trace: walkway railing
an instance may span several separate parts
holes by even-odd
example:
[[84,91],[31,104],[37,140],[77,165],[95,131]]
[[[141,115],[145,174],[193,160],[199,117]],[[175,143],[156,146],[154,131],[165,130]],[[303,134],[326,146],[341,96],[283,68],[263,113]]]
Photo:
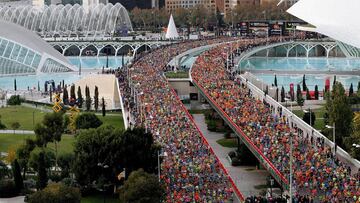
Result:
[[198,82],[195,80],[193,80],[193,84],[198,88],[200,92],[217,112],[225,121],[234,132],[240,137],[243,142],[250,150],[256,157],[260,162],[273,176],[277,181],[280,184],[285,188],[288,189],[289,183],[288,185],[288,181],[272,163],[254,144],[245,134],[239,126],[235,124],[232,120],[222,109],[211,97],[205,90],[204,88],[200,86]]

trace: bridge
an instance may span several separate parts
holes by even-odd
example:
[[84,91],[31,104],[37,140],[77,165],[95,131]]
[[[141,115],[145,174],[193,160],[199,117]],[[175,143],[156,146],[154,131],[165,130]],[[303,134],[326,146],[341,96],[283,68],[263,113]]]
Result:
[[288,41],[286,42],[282,42],[270,44],[252,49],[249,50],[243,53],[242,54],[239,61],[241,61],[252,56],[278,57],[329,57],[334,56],[336,57],[341,56],[345,57],[346,56],[337,42],[333,41]]
[[48,41],[48,43],[65,56],[93,56],[110,55],[115,56],[127,54],[131,53],[132,57],[141,52],[157,48],[164,45],[168,45],[177,42],[175,41],[116,41],[109,41],[105,40],[103,41]]

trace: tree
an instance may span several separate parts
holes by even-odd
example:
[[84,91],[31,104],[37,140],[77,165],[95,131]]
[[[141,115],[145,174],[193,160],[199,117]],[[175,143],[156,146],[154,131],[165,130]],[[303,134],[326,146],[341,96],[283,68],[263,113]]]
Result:
[[74,100],[75,101],[76,101],[75,88],[75,84],[72,84],[71,88],[70,89],[70,98]]
[[311,96],[309,92],[309,89],[306,89],[306,100],[311,100]]
[[40,191],[38,191],[30,195],[28,201],[30,203],[47,203],[51,202],[56,203],[80,203],[81,199],[81,194],[79,189],[78,188],[70,187],[60,183],[51,183],[44,189]]
[[302,107],[304,103],[304,100],[302,94],[300,85],[298,83],[297,88],[297,94],[296,92],[297,98],[297,102],[300,107]]
[[28,138],[26,139],[25,140],[25,144],[22,145],[17,149],[16,154],[16,158],[18,161],[22,169],[23,173],[23,179],[25,179],[25,175],[27,170],[29,160],[31,152],[33,151],[36,146],[36,142],[33,140]]
[[285,102],[285,90],[283,86],[282,85],[281,92],[281,102]]
[[350,136],[352,128],[352,124],[353,114],[347,95],[345,94],[345,90],[343,86],[340,82],[336,82],[333,88],[331,95],[332,96],[327,99],[326,109],[328,114],[328,121],[331,126],[334,122],[336,127],[335,130],[337,131],[335,132],[336,136],[336,142],[339,146],[344,147],[343,143],[345,138]]
[[141,168],[139,170],[132,172],[120,192],[120,199],[124,202],[136,202],[156,203],[161,202],[162,196],[165,191],[158,180],[156,176],[145,172]]
[[346,147],[352,156],[356,159],[360,159],[360,148],[353,147],[353,144],[359,144],[360,142],[360,113],[358,112],[356,112],[353,121],[353,130],[351,136],[347,138],[345,138],[345,141]]
[[63,90],[63,99],[62,99],[64,104],[67,105],[69,104],[69,102],[68,98],[69,100],[68,93],[66,86]]
[[102,116],[105,117],[106,113],[106,105],[104,97],[102,97]]
[[63,115],[61,112],[57,113],[53,112],[55,113],[47,114],[45,115],[41,124],[37,124],[34,129],[36,136],[38,146],[42,147],[43,148],[47,146],[48,142],[53,142],[55,143],[56,163],[56,169],[57,167],[58,147],[57,143],[61,141],[61,138],[64,131],[64,123],[63,125],[64,120]]
[[278,87],[276,86],[278,86],[277,83],[277,76],[275,74],[274,82],[274,86]]
[[360,95],[360,82],[359,80],[357,88],[357,93],[359,97]]
[[78,100],[78,107],[81,108],[82,108],[83,103],[83,99],[82,95],[81,88],[82,87],[78,86],[77,94]]
[[303,91],[306,91],[308,89],[306,83],[306,78],[304,73],[302,83],[303,87]]
[[21,126],[19,122],[14,122],[10,124],[10,125],[13,130],[13,131],[15,135],[15,131],[21,127],[19,126]]
[[9,175],[9,172],[8,167],[1,159],[0,162],[0,181],[4,178]]
[[94,95],[94,106],[96,113],[98,111],[99,103],[99,95],[98,88],[99,87],[95,86]]
[[14,180],[16,187],[18,190],[18,192],[19,190],[20,192],[23,187],[23,180],[21,174],[21,170],[18,162],[16,158],[14,162],[13,163],[13,167],[12,165]]
[[1,118],[1,114],[0,116],[0,130],[6,129],[6,128],[5,124],[2,123]]
[[189,10],[184,8],[177,8],[175,11],[174,16],[174,20],[177,26],[178,25],[180,27],[188,27],[189,23]]
[[102,125],[102,121],[93,113],[83,113],[76,117],[76,121],[75,121],[77,130],[78,129],[82,129],[97,128]]
[[70,173],[72,164],[74,158],[74,154],[72,153],[67,153],[59,155],[58,162],[59,166],[61,169],[61,179],[68,177],[70,177]]
[[91,102],[92,102],[91,100],[89,87],[87,85],[85,88],[85,99],[86,109],[88,112],[91,108]]
[[38,174],[37,179],[37,187],[38,189],[42,189],[46,187],[48,180],[47,171],[45,165],[45,153],[44,151],[40,151],[39,155],[37,171]]
[[14,90],[17,91],[17,83],[15,78],[14,81]]
[[312,126],[314,125],[316,118],[316,116],[314,112],[312,110],[311,113],[311,125],[310,122],[310,112],[305,113],[303,116],[303,121],[304,121],[308,124]]
[[318,87],[319,86],[315,85],[315,91],[314,92],[315,100],[318,100],[319,98],[319,94]]
[[349,97],[353,96],[354,92],[353,88],[353,84],[351,83],[349,90]]
[[38,87],[37,88],[40,93],[40,82],[38,80]]
[[19,96],[21,95],[12,95],[7,101],[7,105],[21,105],[21,103],[25,100]]

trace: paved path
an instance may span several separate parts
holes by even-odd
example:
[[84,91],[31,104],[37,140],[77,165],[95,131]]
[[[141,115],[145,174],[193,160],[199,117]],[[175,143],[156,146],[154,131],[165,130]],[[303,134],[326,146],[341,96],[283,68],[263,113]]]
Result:
[[246,197],[253,195],[257,195],[262,191],[254,188],[257,185],[262,185],[266,184],[266,179],[269,174],[266,170],[256,170],[254,166],[241,166],[235,167],[231,166],[229,162],[226,158],[228,153],[229,152],[234,150],[234,148],[229,148],[223,147],[215,142],[218,140],[223,138],[223,134],[208,131],[205,121],[205,118],[203,114],[194,114],[194,119],[197,125],[201,131],[204,135],[210,145],[213,149],[216,155],[228,171],[230,176],[232,177],[235,183],[238,187],[241,193]]
[[24,130],[15,130],[15,133],[14,130],[0,130],[0,134],[27,134],[25,135],[31,134],[35,134],[34,131]]
[[17,196],[19,197],[7,198],[0,198],[0,203],[24,203],[24,197],[26,196]]

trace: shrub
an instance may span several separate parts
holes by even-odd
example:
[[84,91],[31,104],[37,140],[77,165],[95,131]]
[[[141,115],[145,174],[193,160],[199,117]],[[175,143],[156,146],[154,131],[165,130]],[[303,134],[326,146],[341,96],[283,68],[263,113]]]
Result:
[[81,194],[79,189],[77,188],[67,186],[60,183],[53,183],[51,184],[50,184],[44,189],[33,194],[29,196],[28,201],[30,203],[46,203],[50,202],[57,203],[80,203],[81,198]]
[[102,125],[102,121],[94,114],[92,113],[84,113],[80,115],[76,118],[76,128],[78,129],[82,129],[97,128]]
[[21,95],[13,95],[7,100],[7,104],[10,105],[21,105],[22,102],[24,102],[24,99],[19,96]]
[[16,187],[14,181],[10,180],[3,180],[1,181],[0,182],[0,198],[8,198],[18,196],[16,195],[20,192],[19,191]]

